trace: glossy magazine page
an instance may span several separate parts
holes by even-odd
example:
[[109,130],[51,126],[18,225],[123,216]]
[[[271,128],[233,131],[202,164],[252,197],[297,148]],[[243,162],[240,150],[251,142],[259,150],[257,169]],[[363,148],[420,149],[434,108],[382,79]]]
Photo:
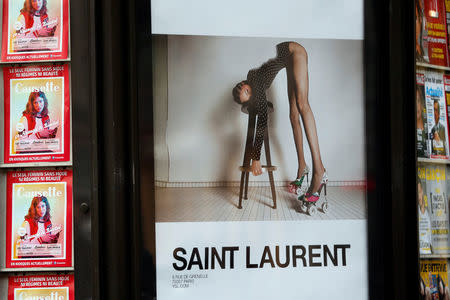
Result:
[[426,105],[428,129],[428,133],[430,141],[431,158],[447,159],[449,158],[448,137],[448,121],[444,85],[444,77],[441,72],[431,71],[426,71],[425,76],[425,91]]

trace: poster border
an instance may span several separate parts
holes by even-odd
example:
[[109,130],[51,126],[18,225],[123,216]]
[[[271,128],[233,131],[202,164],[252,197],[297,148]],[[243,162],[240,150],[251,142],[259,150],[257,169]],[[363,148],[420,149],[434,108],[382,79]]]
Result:
[[[4,164],[14,164],[33,163],[46,162],[50,163],[61,162],[70,162],[71,154],[71,111],[70,76],[70,68],[69,64],[62,64],[58,66],[63,66],[63,70],[61,71],[62,75],[54,76],[50,78],[64,77],[63,82],[64,85],[63,90],[63,106],[62,104],[64,126],[62,136],[62,154],[50,152],[51,153],[34,154],[20,155],[27,159],[14,161],[13,157],[17,155],[11,155],[11,124],[10,126],[11,98],[10,81],[14,79],[19,79],[14,76],[9,74],[8,70],[15,68],[11,66],[3,67],[4,87],[4,143],[3,147],[4,151]],[[45,77],[29,77],[21,79],[28,79],[43,78]],[[48,65],[38,65],[34,66],[41,68]],[[53,159],[51,157],[55,154],[59,155]],[[28,68],[26,66],[18,68]]]

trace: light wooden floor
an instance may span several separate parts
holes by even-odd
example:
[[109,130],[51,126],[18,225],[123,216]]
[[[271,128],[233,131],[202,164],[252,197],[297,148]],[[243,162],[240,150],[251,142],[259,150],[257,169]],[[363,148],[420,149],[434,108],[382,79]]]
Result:
[[[351,187],[328,187],[328,198],[329,211],[325,214],[319,209],[316,215],[312,217],[301,211],[299,203],[295,195],[288,193],[286,187],[277,187],[277,209],[272,209],[272,203],[270,187],[249,187],[248,200],[243,200],[243,208],[238,210],[239,187],[186,188],[156,188],[156,222],[197,222],[220,221],[233,221],[294,220],[333,219],[366,219],[366,211],[365,190],[361,187]],[[318,207],[320,207],[323,199],[319,199]]]

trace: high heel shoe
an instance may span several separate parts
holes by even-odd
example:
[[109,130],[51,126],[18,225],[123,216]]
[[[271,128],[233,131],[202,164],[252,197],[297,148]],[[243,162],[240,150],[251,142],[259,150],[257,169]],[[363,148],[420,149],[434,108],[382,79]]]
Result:
[[320,195],[323,188],[324,188],[325,193],[325,197],[327,193],[326,190],[326,186],[328,182],[328,178],[326,170],[325,170],[324,174],[323,174],[321,182],[317,192],[311,193],[306,193],[303,198],[303,200],[310,203],[314,203],[318,201],[320,199]]
[[[301,176],[295,180],[291,182],[290,183],[288,187],[289,192],[297,195],[300,196],[304,195],[308,187],[309,175],[310,169],[308,165],[306,165],[303,171]],[[306,180],[305,182],[305,178],[306,176]]]

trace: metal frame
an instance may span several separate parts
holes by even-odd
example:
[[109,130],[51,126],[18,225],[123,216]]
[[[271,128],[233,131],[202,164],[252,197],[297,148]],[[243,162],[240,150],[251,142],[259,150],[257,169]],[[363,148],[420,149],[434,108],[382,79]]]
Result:
[[95,1],[79,0],[70,2],[71,52],[72,118],[73,152],[73,170],[74,178],[73,182],[74,242],[75,286],[76,299],[100,299],[99,280],[99,230],[98,184],[97,133],[96,75],[95,22]]
[[414,1],[387,0],[381,1],[365,0],[365,28],[366,120],[368,198],[369,293],[371,299],[419,299],[418,239],[417,234],[416,182],[415,123],[415,100],[414,15]]

